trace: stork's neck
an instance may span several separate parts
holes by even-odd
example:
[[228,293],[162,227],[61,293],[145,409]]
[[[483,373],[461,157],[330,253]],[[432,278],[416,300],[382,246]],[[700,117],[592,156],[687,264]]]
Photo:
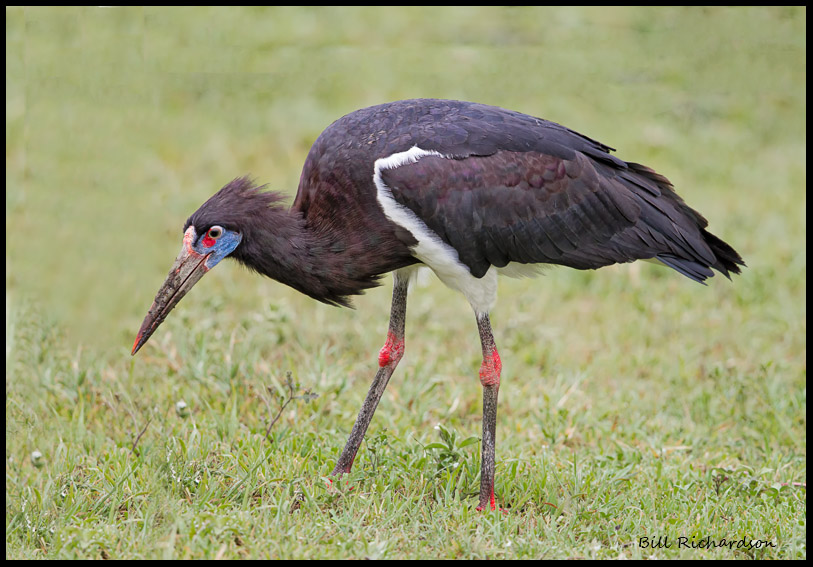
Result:
[[371,241],[363,231],[350,231],[340,223],[326,222],[318,224],[307,218],[299,211],[272,205],[263,211],[262,217],[244,228],[242,241],[232,256],[251,269],[287,285],[317,300],[332,304],[349,305],[348,296],[361,293],[366,289],[375,286],[380,275],[403,266],[405,262],[381,261],[382,254],[371,245]]

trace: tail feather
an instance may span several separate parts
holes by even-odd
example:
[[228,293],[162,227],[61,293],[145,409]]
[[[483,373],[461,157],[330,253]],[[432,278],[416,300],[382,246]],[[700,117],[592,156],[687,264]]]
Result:
[[678,257],[670,254],[659,254],[656,258],[666,265],[672,268],[687,277],[705,285],[705,280],[713,276],[712,270],[706,266],[697,262]]
[[636,187],[646,190],[636,192],[639,198],[650,207],[649,211],[657,211],[657,214],[645,214],[645,220],[653,236],[659,234],[665,236],[671,251],[657,254],[656,259],[686,276],[701,283],[713,276],[712,268],[730,279],[730,274],[740,274],[740,266],[745,266],[743,259],[731,246],[705,229],[709,222],[697,211],[688,206],[676,192],[668,179],[645,166],[630,161],[628,169],[638,175],[621,176]]
[[704,238],[705,242],[714,254],[714,261],[701,263],[695,260],[666,253],[657,255],[656,258],[666,265],[674,269],[687,277],[705,285],[704,281],[713,276],[712,267],[729,279],[731,273],[737,274],[741,272],[740,266],[746,265],[738,253],[729,245],[719,238],[705,230],[701,228],[701,233]]
[[741,273],[740,266],[746,267],[746,265],[740,255],[731,246],[721,239],[703,229],[701,231],[707,243],[717,258],[717,263],[711,266],[730,279],[729,272],[736,274]]

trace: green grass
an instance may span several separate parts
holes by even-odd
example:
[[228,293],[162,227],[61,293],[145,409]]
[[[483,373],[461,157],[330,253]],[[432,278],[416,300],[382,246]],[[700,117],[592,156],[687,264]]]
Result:
[[[802,558],[806,557],[806,133],[805,10],[785,8],[669,9],[519,8],[7,9],[6,40],[6,558],[36,558]],[[330,308],[226,262],[197,285],[135,359],[128,355],[135,333],[180,244],[183,220],[224,182],[246,173],[293,194],[309,144],[330,121],[361,106],[414,96],[458,98],[496,104],[561,122],[619,149],[618,156],[654,167],[743,255],[749,267],[731,283],[718,276],[704,288],[669,270],[641,263],[587,272],[555,268],[536,280],[503,280],[492,320],[504,366],[497,429],[497,500],[507,513],[477,513],[481,389],[476,375],[481,360],[475,322],[466,300],[431,277],[413,289],[408,304],[406,353],[379,407],[351,474],[329,487],[327,481],[365,394],[386,332],[391,281],[355,300],[356,310]],[[764,540],[772,545],[756,549],[679,547],[679,537],[699,545],[708,535],[713,541]],[[267,439],[265,432],[287,396],[286,374],[318,398],[289,402]],[[640,540],[669,537],[670,548],[645,548]]]

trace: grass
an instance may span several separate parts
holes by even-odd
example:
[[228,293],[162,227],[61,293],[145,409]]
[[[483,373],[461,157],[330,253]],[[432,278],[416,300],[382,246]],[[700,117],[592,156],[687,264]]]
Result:
[[[693,9],[397,8],[379,9],[7,9],[6,558],[142,558],[806,558],[805,9],[765,8]],[[406,353],[387,390],[350,476],[326,483],[369,385],[386,331],[391,281],[355,300],[356,310],[329,308],[226,263],[205,277],[135,359],[128,355],[136,329],[178,249],[184,218],[225,181],[249,171],[274,188],[294,190],[309,143],[335,118],[364,105],[412,96],[435,96],[488,102],[553,119],[618,148],[620,157],[654,166],[742,253],[749,267],[731,283],[716,277],[705,289],[666,269],[639,263],[587,272],[555,268],[534,280],[503,280],[492,320],[504,367],[497,430],[497,500],[507,513],[477,513],[480,420],[479,347],[474,319],[464,299],[431,278],[412,289],[408,304]],[[701,547],[723,539],[760,546]]]

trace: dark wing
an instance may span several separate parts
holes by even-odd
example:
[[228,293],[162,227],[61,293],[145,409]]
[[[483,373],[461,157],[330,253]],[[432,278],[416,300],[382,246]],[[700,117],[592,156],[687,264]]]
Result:
[[739,273],[740,257],[730,246],[706,231],[707,221],[682,201],[666,178],[643,166],[619,160],[588,138],[582,138],[593,156],[568,147],[556,152],[498,150],[488,155],[472,155],[455,159],[427,156],[414,163],[382,171],[382,177],[397,202],[411,210],[447,243],[457,250],[460,259],[476,277],[482,277],[491,265],[502,267],[510,262],[558,264],[580,269],[592,269],[616,263],[655,258],[691,278],[701,282],[712,275],[711,267],[728,276],[729,272]]

